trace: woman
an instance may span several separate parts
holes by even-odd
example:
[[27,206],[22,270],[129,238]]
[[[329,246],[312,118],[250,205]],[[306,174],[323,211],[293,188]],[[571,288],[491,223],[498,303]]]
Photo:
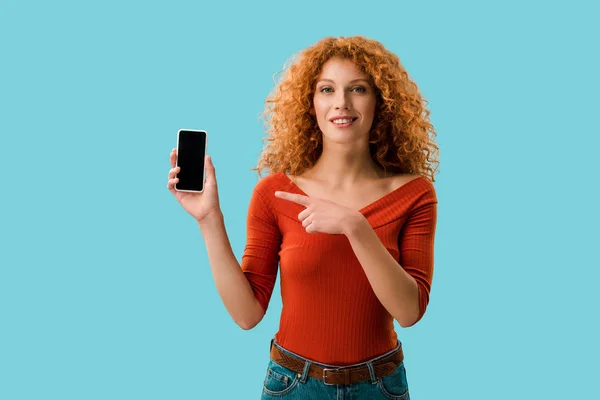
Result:
[[[258,182],[251,197],[247,222],[247,242],[240,266],[229,244],[219,204],[214,166],[208,156],[205,193],[195,194],[174,191],[178,169],[170,170],[168,187],[184,208],[197,220],[206,244],[216,287],[230,315],[241,328],[250,329],[260,322],[266,312],[280,265],[283,306],[279,330],[273,339],[262,398],[370,398],[409,399],[409,395],[401,345],[392,320],[407,328],[421,319],[428,303],[433,271],[433,252],[438,203],[433,185],[438,149],[423,98],[396,56],[375,41],[362,37],[326,38],[304,50],[289,68],[266,102],[267,143],[256,171],[269,168],[269,175]],[[170,161],[174,168],[177,154],[172,150]]]

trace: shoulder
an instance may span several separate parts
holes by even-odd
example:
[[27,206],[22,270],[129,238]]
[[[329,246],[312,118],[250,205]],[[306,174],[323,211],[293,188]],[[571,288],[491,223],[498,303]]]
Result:
[[435,191],[434,185],[428,177],[422,175],[414,174],[401,173],[397,173],[389,177],[389,182],[392,188],[397,188],[406,185],[414,181],[414,184],[422,188],[426,188],[428,190]]
[[417,203],[429,203],[433,202],[437,203],[436,191],[433,182],[426,176],[415,174],[397,174],[392,176],[390,180],[391,190],[404,188],[406,193],[410,193],[411,197],[413,197]]
[[291,182],[283,172],[279,172],[270,174],[259,179],[254,188],[253,193],[261,196],[267,203],[271,204],[277,199],[275,196],[275,192],[280,190],[287,191],[291,183]]
[[420,178],[420,175],[403,173],[397,173],[388,177],[390,185],[393,187],[399,187],[413,180]]
[[294,185],[284,172],[277,172],[263,177],[257,182],[252,193],[251,206],[260,207],[264,210],[267,210],[270,215],[277,218],[281,215],[285,215],[295,219],[298,213],[297,208],[301,207],[290,202],[279,198],[275,196],[275,191],[294,191]]

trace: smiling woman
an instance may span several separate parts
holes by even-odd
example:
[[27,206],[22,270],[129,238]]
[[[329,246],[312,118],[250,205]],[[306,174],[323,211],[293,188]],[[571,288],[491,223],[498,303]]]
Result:
[[362,137],[367,140],[372,125],[377,101],[375,92],[367,76],[350,60],[338,57],[334,57],[325,63],[318,78],[315,93],[313,99],[315,115],[320,131],[326,138],[338,143],[353,142]]
[[[368,128],[368,148],[370,156],[379,167],[391,173],[410,173],[425,176],[433,183],[438,164],[438,147],[435,141],[436,133],[430,121],[426,102],[415,83],[410,79],[398,56],[385,48],[380,42],[363,37],[326,38],[301,52],[295,61],[282,73],[280,81],[266,101],[264,114],[267,130],[267,146],[260,159],[256,170],[261,174],[262,169],[268,169],[271,174],[284,171],[293,175],[298,175],[313,167],[324,151],[323,121],[318,118],[319,106],[325,97],[334,97],[330,101],[359,100],[359,94],[376,97],[372,123]],[[341,107],[342,115],[346,111]]]
[[[208,157],[204,194],[175,192],[177,168],[170,170],[168,186],[182,206],[197,220],[206,244],[216,287],[230,315],[242,329],[251,329],[263,319],[279,272],[283,305],[279,329],[271,341],[270,359],[266,368],[262,398],[361,398],[410,399],[402,346],[394,327],[394,319],[403,327],[413,326],[425,315],[433,276],[434,242],[437,217],[437,199],[433,183],[438,162],[435,135],[424,100],[395,55],[378,42],[364,37],[326,38],[301,52],[297,60],[287,69],[266,102],[267,145],[254,171],[269,170],[269,174],[258,182],[252,194],[247,216],[247,241],[240,265],[236,260],[228,240],[218,199],[215,169]],[[171,153],[171,165],[175,167],[175,153]]]

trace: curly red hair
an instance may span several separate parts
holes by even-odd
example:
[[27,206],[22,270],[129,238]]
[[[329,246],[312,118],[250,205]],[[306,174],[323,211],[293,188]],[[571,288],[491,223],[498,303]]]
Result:
[[260,174],[263,169],[268,168],[271,174],[283,171],[292,175],[297,175],[312,167],[322,153],[322,135],[316,119],[313,104],[316,81],[325,62],[334,56],[351,60],[366,74],[370,77],[375,87],[377,99],[374,121],[369,134],[370,152],[374,161],[386,171],[421,175],[434,182],[434,174],[437,169],[439,149],[434,140],[436,133],[429,119],[430,112],[426,107],[427,102],[400,62],[398,56],[388,50],[380,42],[360,36],[347,37],[327,37],[302,51],[295,62],[284,71],[281,79],[265,102],[264,117],[267,135],[263,141],[269,142],[262,152],[257,168],[251,168]]

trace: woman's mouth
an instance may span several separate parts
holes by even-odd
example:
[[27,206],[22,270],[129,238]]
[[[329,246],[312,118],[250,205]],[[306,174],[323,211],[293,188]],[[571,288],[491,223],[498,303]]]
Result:
[[353,123],[357,118],[341,118],[339,119],[335,119],[331,121],[333,124],[335,126],[339,128],[345,128],[351,126]]

